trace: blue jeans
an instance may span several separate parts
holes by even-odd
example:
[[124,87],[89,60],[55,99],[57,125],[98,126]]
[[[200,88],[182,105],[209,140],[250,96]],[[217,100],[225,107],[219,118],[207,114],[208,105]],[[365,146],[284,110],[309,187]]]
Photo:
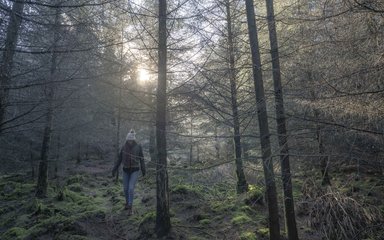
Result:
[[126,200],[126,203],[132,207],[134,195],[134,190],[139,174],[139,170],[131,173],[125,173],[127,172],[123,171],[123,182],[124,192]]

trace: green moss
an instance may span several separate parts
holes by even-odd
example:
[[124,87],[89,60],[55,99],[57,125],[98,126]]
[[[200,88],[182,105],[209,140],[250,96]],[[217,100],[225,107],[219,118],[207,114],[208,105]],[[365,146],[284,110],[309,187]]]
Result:
[[215,184],[208,188],[207,193],[209,199],[217,200],[222,201],[222,199],[233,200],[234,200],[237,198],[237,194],[236,187],[233,183],[225,182],[221,182],[223,183],[219,183]]
[[52,209],[47,206],[40,200],[36,198],[33,198],[26,206],[25,210],[29,213],[33,215],[40,215],[51,216],[53,213],[53,209]]
[[222,223],[224,218],[226,217],[222,215],[217,215],[213,217],[213,221],[217,223]]
[[256,234],[253,232],[245,232],[240,235],[240,240],[257,240]]
[[256,204],[263,204],[264,190],[265,189],[261,187],[256,185],[249,185],[249,190],[246,197],[244,202],[248,205],[250,205],[252,206]]
[[78,183],[74,183],[76,184],[73,184],[69,186],[68,185],[68,189],[74,192],[81,192],[83,191],[83,187]]
[[188,240],[204,240],[207,238],[203,238],[196,236],[192,236],[188,238],[190,239]]
[[16,220],[15,225],[18,226],[25,226],[29,224],[30,222],[30,214],[26,214],[19,216]]
[[27,195],[29,195],[34,192],[35,188],[35,184],[14,182],[10,181],[11,182],[3,182],[1,191],[3,195],[2,198],[4,200],[19,200]]
[[209,225],[211,222],[211,220],[209,219],[203,219],[199,221],[200,224],[205,225]]
[[239,225],[251,222],[252,220],[251,218],[246,215],[242,213],[243,214],[236,215],[236,216],[232,218],[231,223],[234,225]]
[[10,211],[11,211],[13,210],[8,207],[3,207],[1,208],[0,209],[0,216],[5,214],[9,212]]
[[172,187],[171,188],[171,193],[174,194],[181,194],[186,195],[188,194],[201,195],[201,188],[198,187],[198,186],[186,184],[178,184]]
[[257,233],[261,235],[262,236],[268,236],[269,234],[269,228],[261,228],[257,230]]
[[55,239],[58,240],[89,240],[89,238],[85,236],[69,234],[68,233],[64,233],[62,234],[61,234],[57,236],[55,236]]
[[105,217],[105,211],[100,209],[96,209],[94,210],[90,210],[80,213],[77,215],[76,215],[75,219],[82,220],[91,218],[95,217],[100,219],[104,219]]
[[87,179],[83,176],[85,175],[76,175],[69,177],[66,182],[67,182],[67,185],[70,185],[76,183],[81,183],[85,181]]
[[[56,232],[67,231],[68,229],[72,229],[73,224],[79,221],[83,221],[90,218],[94,217],[104,219],[105,217],[105,212],[100,209],[86,210],[85,208],[77,209],[74,204],[64,205],[60,207],[55,206],[54,210],[57,213],[52,216],[41,220],[35,225],[28,229],[26,235],[32,239],[45,233],[54,231]],[[61,208],[61,207],[68,206],[73,208],[65,209]],[[79,239],[78,237],[76,238],[66,238],[69,239]]]
[[16,214],[13,212],[8,213],[3,215],[0,215],[1,219],[0,217],[0,226],[9,227],[9,226],[13,226],[15,222]]
[[72,224],[73,220],[71,218],[63,216],[58,214],[54,216],[40,221],[39,223],[28,229],[28,236],[32,238],[36,237],[47,232],[55,230],[55,231],[59,231],[66,226],[70,224]]
[[300,179],[292,179],[292,187],[293,195],[294,199],[299,199],[302,195],[302,189],[303,181]]
[[63,190],[64,200],[64,201],[76,203],[77,205],[87,207],[94,205],[94,201],[98,198],[94,199],[90,196],[85,196],[84,193],[80,193],[72,191],[66,188],[66,189]]
[[4,233],[1,237],[1,239],[7,240],[7,239],[11,240],[16,239],[24,239],[27,235],[28,231],[24,228],[18,227],[13,227]]
[[65,195],[67,195],[63,201],[56,202],[52,208],[54,208],[54,211],[60,213],[65,216],[71,216],[76,218],[80,218],[87,217],[89,214],[94,215],[99,215],[101,218],[107,210],[105,204],[105,200],[101,199],[103,198],[88,196],[90,197],[83,196],[77,193],[67,190]]
[[195,214],[194,214],[192,218],[194,219],[192,220],[198,221],[209,218],[209,215],[204,213],[198,212]]
[[39,199],[35,198],[33,198],[28,204],[27,202],[26,208],[27,212],[32,213],[36,212],[39,208],[41,208],[42,203],[41,202]]
[[379,208],[379,209],[383,215],[384,213],[384,205],[380,205]]
[[247,205],[243,206],[241,206],[240,209],[242,212],[247,213],[253,213],[256,211],[254,209]]
[[147,213],[141,218],[140,223],[140,225],[143,225],[151,222],[155,222],[156,218],[156,213],[155,211],[151,211]]
[[171,217],[171,223],[174,224],[180,224],[182,222],[179,218],[173,217]]
[[[4,189],[0,213],[0,225],[5,229],[9,229],[4,233],[0,235],[0,239],[35,239],[46,234],[60,234],[53,236],[57,239],[86,239],[86,237],[82,236],[84,232],[79,231],[78,223],[93,218],[104,219],[107,208],[106,201],[109,200],[101,196],[110,187],[102,187],[91,191],[81,182],[85,181],[86,177],[77,175],[68,179],[68,186],[57,188],[48,187],[48,197],[43,199],[38,199],[33,196],[35,189],[35,185],[28,183],[8,181],[0,181],[1,188]],[[60,202],[58,196],[60,191],[62,197]],[[6,194],[5,200],[3,197]]]
[[227,212],[236,210],[236,206],[234,202],[229,200],[224,200],[226,201],[217,201],[211,202],[211,210],[216,213],[225,213]]

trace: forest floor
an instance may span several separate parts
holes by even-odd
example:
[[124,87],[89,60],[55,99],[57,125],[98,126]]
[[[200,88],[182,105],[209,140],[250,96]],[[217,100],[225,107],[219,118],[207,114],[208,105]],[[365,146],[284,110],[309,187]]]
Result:
[[[124,206],[124,199],[121,182],[115,183],[110,175],[111,163],[93,160],[82,162],[72,168],[66,170],[65,177],[60,177],[51,180],[47,198],[37,200],[34,196],[35,184],[24,175],[2,176],[0,183],[0,239],[98,239],[102,240],[117,239],[157,239],[154,232],[155,220],[156,198],[155,191],[156,187],[154,174],[148,173],[148,177],[139,179],[136,190],[132,216],[128,216]],[[162,239],[226,239],[257,240],[268,239],[267,214],[267,208],[263,200],[263,189],[252,184],[248,193],[237,195],[235,191],[235,185],[227,182],[217,183],[210,185],[192,184],[180,175],[170,177],[170,196],[172,232],[169,236]],[[384,184],[380,185],[380,180],[370,179],[361,182],[369,184],[372,188],[365,190],[364,185],[345,190],[355,194],[363,192],[368,197],[384,210],[383,196]],[[299,208],[297,220],[301,239],[321,239],[319,233],[311,229],[305,209]],[[303,183],[297,180],[294,195],[301,195]],[[378,188],[373,191],[374,186]]]

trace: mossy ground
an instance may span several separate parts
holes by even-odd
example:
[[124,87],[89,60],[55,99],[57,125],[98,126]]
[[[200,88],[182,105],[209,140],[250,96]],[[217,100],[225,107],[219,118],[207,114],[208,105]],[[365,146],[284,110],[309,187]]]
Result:
[[[79,172],[74,171],[69,177],[51,180],[47,198],[37,200],[34,196],[35,184],[24,177],[2,179],[0,183],[0,192],[3,192],[2,199],[0,234],[0,239],[42,239],[46,238],[61,239],[114,239],[118,238],[139,239],[157,239],[154,230],[156,218],[155,183],[155,174],[149,172],[149,177],[140,179],[137,185],[134,203],[134,215],[129,217],[123,207],[125,202],[121,183],[114,183],[107,171],[96,174],[87,171]],[[183,176],[172,173],[170,177],[169,185],[170,191],[170,208],[171,222],[173,227],[169,239],[221,239],[223,235],[230,239],[265,239],[264,234],[260,234],[257,229],[267,229],[266,208],[262,200],[264,190],[260,186],[250,185],[250,192],[239,195],[236,194],[236,186],[234,182],[197,183],[191,182]],[[101,164],[100,168],[109,169],[110,166],[100,163],[94,164]]]
[[[35,184],[24,175],[4,176],[0,177],[0,239],[112,239],[157,239],[154,230],[156,219],[155,174],[148,171],[148,177],[140,179],[137,185],[132,216],[128,216],[124,208],[124,199],[121,182],[116,183],[109,176],[110,163],[97,162],[86,162],[93,170],[89,170],[85,167],[74,165],[74,169],[66,178],[51,179],[47,197],[43,199],[34,198]],[[192,181],[187,177],[174,171],[170,173],[169,185],[170,191],[170,211],[172,231],[168,239],[224,239],[256,240],[268,239],[269,234],[267,214],[267,206],[263,197],[265,189],[258,185],[250,185],[248,193],[236,195],[236,181],[208,181],[207,178],[197,177],[198,181]],[[342,191],[355,197],[359,196],[366,203],[375,203],[379,210],[384,211],[384,203],[376,197],[382,198],[383,183],[379,178],[363,177],[357,181],[353,180],[349,185],[343,179],[336,176],[333,180],[333,184]],[[298,226],[301,239],[305,239],[309,236],[313,239],[317,239],[314,232],[306,222],[305,213],[298,217]],[[299,178],[294,178],[293,185],[294,198],[299,205],[304,181]],[[283,206],[280,193],[280,206]],[[95,172],[95,167],[101,170]],[[209,175],[202,173],[204,177]],[[283,226],[283,218],[280,225]]]
[[[77,236],[76,239],[83,238],[87,235],[87,231],[82,223],[91,219],[98,219],[103,220],[107,211],[105,201],[100,192],[92,195],[90,193],[90,189],[86,187],[86,180],[81,177],[76,182],[70,181],[61,186],[51,184],[46,198],[40,199],[34,198],[35,186],[32,182],[25,178],[13,177],[2,177],[0,186],[2,213],[0,219],[1,239],[35,239],[44,236],[48,236],[56,238],[64,238],[60,235],[70,235]],[[84,185],[80,187],[79,183]]]

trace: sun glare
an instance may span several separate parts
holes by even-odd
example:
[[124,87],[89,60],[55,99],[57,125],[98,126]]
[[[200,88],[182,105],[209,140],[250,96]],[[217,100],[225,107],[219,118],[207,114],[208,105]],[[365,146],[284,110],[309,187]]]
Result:
[[138,80],[142,83],[144,83],[150,80],[150,76],[149,72],[145,69],[143,68],[139,68],[138,71]]

